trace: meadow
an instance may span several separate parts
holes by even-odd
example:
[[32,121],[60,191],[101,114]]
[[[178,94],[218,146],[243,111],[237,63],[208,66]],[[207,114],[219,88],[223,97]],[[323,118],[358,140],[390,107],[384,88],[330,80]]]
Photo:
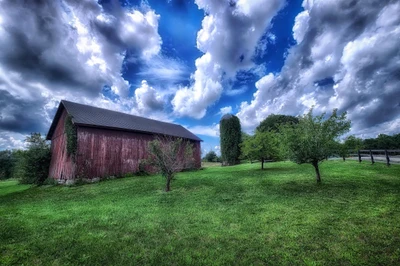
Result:
[[230,167],[217,167],[209,165],[203,170],[179,173],[173,182],[171,192],[164,192],[164,181],[161,176],[134,176],[78,186],[37,186],[20,185],[16,180],[0,181],[0,265],[208,265],[400,265],[400,165],[371,164],[337,160],[321,163],[322,184],[316,184],[314,171],[312,165],[299,165],[289,162],[266,163],[265,170],[260,170],[260,164],[246,164]]

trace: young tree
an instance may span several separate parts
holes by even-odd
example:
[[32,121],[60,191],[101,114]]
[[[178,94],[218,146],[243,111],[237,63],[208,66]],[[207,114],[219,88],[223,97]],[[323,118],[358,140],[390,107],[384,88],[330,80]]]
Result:
[[311,108],[309,112],[299,119],[299,123],[292,127],[288,126],[282,127],[290,156],[293,161],[299,164],[308,163],[312,164],[315,169],[317,182],[321,183],[321,178],[319,170],[319,163],[326,159],[332,152],[335,148],[335,142],[338,137],[349,131],[350,127],[350,121],[346,119],[346,111],[339,116],[336,109],[333,110],[332,115],[324,121],[325,113],[319,116],[313,116],[313,111]]
[[209,162],[213,162],[217,161],[218,158],[216,157],[218,157],[216,153],[213,151],[209,151],[205,156],[205,158],[204,156],[205,161]]
[[237,117],[231,114],[226,114],[221,118],[220,125],[220,139],[221,153],[222,165],[234,165],[239,162],[240,150],[241,137],[242,135],[240,121]]
[[271,159],[276,160],[281,158],[281,151],[277,134],[273,132],[269,131],[263,132],[257,131],[255,135],[247,137],[240,146],[241,146],[242,155],[250,160],[255,160],[257,159],[261,161],[261,169],[264,169],[264,160]]
[[150,164],[157,168],[161,174],[166,180],[166,192],[171,191],[170,185],[176,173],[184,169],[193,168],[193,146],[190,141],[184,140],[180,138],[174,138],[166,136],[158,136],[155,140],[149,142],[150,160],[149,159]]

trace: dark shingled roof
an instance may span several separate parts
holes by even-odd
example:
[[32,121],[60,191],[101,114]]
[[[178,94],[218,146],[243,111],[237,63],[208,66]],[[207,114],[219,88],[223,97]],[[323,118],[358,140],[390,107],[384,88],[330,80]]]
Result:
[[58,109],[48,133],[46,139],[50,140],[53,134],[59,119],[62,113],[63,108],[65,108],[68,114],[72,116],[72,120],[74,124],[81,126],[96,127],[120,130],[132,131],[144,133],[157,134],[165,135],[184,138],[199,141],[203,141],[181,125],[163,122],[133,115],[109,110],[62,100],[59,105]]

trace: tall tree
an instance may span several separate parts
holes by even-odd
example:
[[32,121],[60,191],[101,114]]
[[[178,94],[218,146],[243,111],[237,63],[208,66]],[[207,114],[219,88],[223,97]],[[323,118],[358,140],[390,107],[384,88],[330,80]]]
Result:
[[293,116],[287,115],[275,114],[271,114],[266,118],[262,121],[260,123],[256,130],[261,132],[270,131],[279,132],[282,125],[287,125],[287,124],[291,125],[296,124],[299,122],[298,118]]
[[241,146],[242,156],[250,160],[261,160],[261,169],[264,169],[264,160],[276,160],[281,158],[281,151],[277,134],[273,132],[269,131],[263,132],[257,131],[255,135],[247,137],[240,146]]
[[174,138],[166,136],[159,136],[154,140],[149,143],[150,158],[149,160],[150,164],[157,168],[161,174],[166,180],[166,186],[165,191],[167,192],[171,190],[170,184],[174,177],[176,173],[184,169],[191,168],[193,167],[193,146],[190,141],[184,140],[180,138]]
[[282,127],[284,134],[290,157],[293,161],[299,164],[308,163],[312,164],[315,169],[317,182],[320,183],[321,179],[319,168],[319,163],[326,159],[333,151],[336,147],[335,143],[340,136],[349,131],[350,127],[350,122],[346,117],[346,112],[345,112],[338,116],[337,109],[334,109],[330,117],[325,120],[325,113],[318,116],[313,116],[313,111],[311,108],[310,111],[302,117],[300,117],[298,124],[292,127],[288,126]]
[[242,135],[240,121],[237,117],[231,114],[226,114],[221,118],[220,125],[220,139],[221,153],[222,165],[234,165],[239,163],[240,149],[239,144],[240,146]]
[[22,161],[23,161],[22,165],[23,169],[22,183],[41,184],[45,181],[48,176],[49,166],[51,158],[50,147],[49,143],[42,137],[40,133],[33,133],[28,137],[26,139],[28,149],[23,155]]

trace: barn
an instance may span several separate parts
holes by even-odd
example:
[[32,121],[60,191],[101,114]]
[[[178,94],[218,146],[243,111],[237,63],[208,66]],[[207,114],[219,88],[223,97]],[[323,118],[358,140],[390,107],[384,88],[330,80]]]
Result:
[[[138,172],[139,168],[146,167],[148,171],[151,167],[141,165],[148,157],[148,142],[153,140],[157,136],[167,136],[171,139],[181,138],[193,144],[193,160],[195,168],[201,168],[201,149],[200,145],[201,139],[180,125],[168,123],[114,111],[62,100],[60,103],[47,135],[46,139],[51,141],[51,148],[52,156],[49,171],[49,177],[56,179],[60,182],[73,182],[77,178],[95,179],[110,176],[120,176],[125,174]],[[71,132],[73,132],[72,136],[74,153],[70,153],[71,145],[67,148],[67,143],[71,144]]]

